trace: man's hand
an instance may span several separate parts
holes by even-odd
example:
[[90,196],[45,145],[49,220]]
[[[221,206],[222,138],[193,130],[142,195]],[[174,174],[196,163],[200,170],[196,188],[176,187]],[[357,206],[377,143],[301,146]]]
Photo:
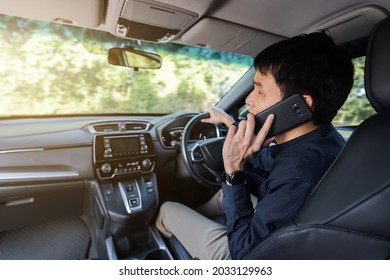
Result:
[[232,117],[222,110],[216,107],[213,107],[206,110],[210,115],[210,116],[211,117],[202,119],[201,122],[207,123],[211,123],[215,124],[222,123],[226,125],[227,126],[231,125],[234,121],[234,120]]
[[230,127],[223,146],[223,156],[225,172],[230,174],[235,171],[244,169],[244,164],[248,159],[252,158],[253,154],[260,150],[263,147],[267,146],[273,140],[266,138],[273,122],[274,116],[272,114],[268,116],[263,126],[260,130],[257,135],[254,135],[255,121],[255,115],[248,113],[246,121],[241,121],[238,128],[234,126]]

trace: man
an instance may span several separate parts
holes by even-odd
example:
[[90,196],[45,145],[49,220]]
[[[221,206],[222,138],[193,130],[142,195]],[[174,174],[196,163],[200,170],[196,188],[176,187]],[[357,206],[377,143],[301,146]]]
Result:
[[[216,108],[209,109],[210,117],[202,121],[212,123],[224,123],[229,129],[223,148],[223,157],[225,173],[222,188],[210,201],[195,211],[179,203],[167,202],[163,204],[155,225],[165,237],[176,236],[193,257],[204,259],[241,259],[257,244],[272,231],[284,225],[294,217],[304,201],[337,156],[345,142],[330,123],[345,101],[353,85],[353,66],[349,57],[337,47],[330,37],[323,33],[312,33],[291,38],[272,45],[264,50],[255,58],[254,65],[256,72],[254,78],[254,89],[245,100],[250,109],[246,121],[241,121],[238,126],[233,125],[234,119],[224,112]],[[272,124],[274,116],[270,115],[258,134],[254,136],[255,114],[296,93],[300,93],[313,112],[313,119],[276,136],[272,139],[266,139],[267,134]],[[247,184],[245,169],[249,166],[256,169],[266,179],[258,188],[257,198],[255,201]],[[220,225],[207,218],[225,212],[228,225]],[[277,144],[267,146],[273,140]]]

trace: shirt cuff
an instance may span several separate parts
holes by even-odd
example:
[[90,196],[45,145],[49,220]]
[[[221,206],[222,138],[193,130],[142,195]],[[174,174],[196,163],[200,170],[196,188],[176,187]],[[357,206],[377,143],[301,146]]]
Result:
[[222,203],[223,206],[225,210],[240,210],[244,209],[253,208],[252,201],[251,203],[250,191],[249,187],[245,184],[235,185],[232,186],[225,183],[222,183],[223,196]]

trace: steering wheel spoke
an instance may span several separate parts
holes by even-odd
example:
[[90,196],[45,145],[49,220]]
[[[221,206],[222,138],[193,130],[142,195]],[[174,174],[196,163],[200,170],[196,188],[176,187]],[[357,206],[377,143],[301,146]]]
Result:
[[196,163],[204,163],[204,158],[200,147],[198,143],[196,143],[190,147],[189,151],[190,157],[191,162]]

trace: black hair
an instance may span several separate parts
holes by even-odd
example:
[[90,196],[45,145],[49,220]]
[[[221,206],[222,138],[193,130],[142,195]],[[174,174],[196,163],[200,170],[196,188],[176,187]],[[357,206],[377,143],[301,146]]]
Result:
[[301,35],[284,40],[269,46],[256,56],[254,63],[255,70],[264,75],[271,74],[274,78],[281,91],[283,99],[296,93],[311,95],[313,99],[313,104],[312,109],[314,122],[320,125],[330,123],[333,119],[337,112],[344,103],[353,85],[354,68],[351,59],[346,52],[336,45],[330,36],[322,32],[317,32],[308,34]]

